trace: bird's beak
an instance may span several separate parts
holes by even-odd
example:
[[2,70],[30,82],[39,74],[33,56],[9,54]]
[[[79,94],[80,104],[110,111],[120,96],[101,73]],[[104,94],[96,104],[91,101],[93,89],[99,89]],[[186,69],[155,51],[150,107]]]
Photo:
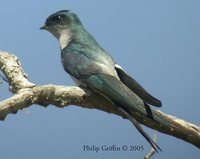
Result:
[[46,30],[47,29],[47,25],[45,24],[41,27],[39,28],[42,30]]

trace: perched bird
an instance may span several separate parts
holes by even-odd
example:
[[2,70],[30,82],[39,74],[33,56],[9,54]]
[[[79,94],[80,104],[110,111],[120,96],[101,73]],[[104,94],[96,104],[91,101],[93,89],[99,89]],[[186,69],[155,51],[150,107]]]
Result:
[[148,117],[155,121],[165,125],[168,123],[162,117],[151,108],[148,104],[160,107],[162,103],[157,99],[152,96],[135,80],[127,74],[122,67],[115,62],[111,55],[106,52],[97,42],[89,32],[87,32],[76,14],[68,10],[62,10],[53,14],[48,17],[45,23],[40,29],[44,29],[48,31],[56,37],[59,41],[61,50],[61,54],[62,64],[66,72],[70,74],[75,81],[81,86],[86,87],[95,92],[98,93],[106,98],[116,106],[118,110],[124,114],[133,124],[151,145],[158,153],[158,149],[161,151],[160,147],[154,142],[142,128],[136,120],[131,115],[132,111]]

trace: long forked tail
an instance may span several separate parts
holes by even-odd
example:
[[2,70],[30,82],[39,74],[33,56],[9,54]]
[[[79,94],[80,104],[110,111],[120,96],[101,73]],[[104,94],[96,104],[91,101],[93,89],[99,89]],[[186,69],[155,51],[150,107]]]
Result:
[[125,108],[119,107],[118,106],[118,110],[124,114],[131,122],[136,128],[143,136],[149,143],[158,154],[158,150],[160,150],[162,152],[161,148],[152,140],[146,132],[145,132],[137,121],[137,120],[132,117],[129,113],[129,112],[124,109]]

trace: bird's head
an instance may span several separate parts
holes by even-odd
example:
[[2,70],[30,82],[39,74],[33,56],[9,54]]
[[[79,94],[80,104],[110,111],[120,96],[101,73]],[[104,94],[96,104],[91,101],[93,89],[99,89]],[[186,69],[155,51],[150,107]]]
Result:
[[82,25],[77,15],[74,13],[68,10],[62,10],[53,14],[48,17],[45,23],[40,29],[49,31],[51,33],[58,39],[62,36],[62,34],[67,32],[72,34],[74,29],[78,26]]

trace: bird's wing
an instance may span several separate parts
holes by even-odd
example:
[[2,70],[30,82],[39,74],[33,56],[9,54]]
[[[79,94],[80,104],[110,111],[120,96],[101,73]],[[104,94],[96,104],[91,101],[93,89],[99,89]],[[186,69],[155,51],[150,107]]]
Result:
[[123,106],[123,107],[127,109],[127,108],[139,113],[147,116],[148,115],[146,109],[142,100],[133,92],[125,85],[118,79],[114,76],[106,74],[102,74],[101,73],[97,74],[88,76],[82,76],[81,81],[87,85],[90,89],[108,98],[117,105]]
[[98,73],[100,74],[96,74],[88,76],[82,76],[81,81],[82,82],[87,85],[87,87],[96,92],[111,100],[117,106],[124,107],[122,108],[129,109],[135,112],[148,117],[153,120],[158,122],[163,125],[170,126],[170,123],[162,116],[156,111],[147,104],[143,102],[143,100],[139,97],[116,77],[111,75]]
[[120,66],[116,64],[115,67],[115,69],[121,81],[130,89],[136,94],[146,103],[150,104],[154,106],[161,107],[162,104],[161,101],[155,98],[146,91],[138,82],[127,74]]

